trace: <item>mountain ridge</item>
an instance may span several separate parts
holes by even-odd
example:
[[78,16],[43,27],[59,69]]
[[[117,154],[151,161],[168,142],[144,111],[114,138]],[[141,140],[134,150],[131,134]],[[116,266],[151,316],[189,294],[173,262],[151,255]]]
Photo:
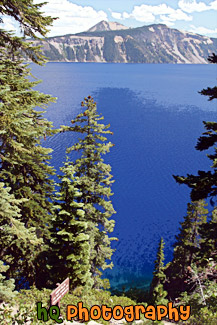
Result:
[[125,29],[129,29],[129,28],[117,22],[108,22],[104,20],[101,21],[86,31],[88,32],[103,31],[120,30]]
[[163,24],[154,24],[135,28],[115,29],[111,29],[112,26],[118,28],[123,25],[116,23],[111,25],[103,20],[85,32],[74,34],[69,34],[61,36],[52,37],[42,40],[34,41],[35,45],[42,45],[42,53],[47,56],[49,61],[68,62],[86,62],[131,63],[190,63],[203,64],[208,63],[207,59],[213,52],[217,52],[217,38],[213,38],[179,30],[170,28]]

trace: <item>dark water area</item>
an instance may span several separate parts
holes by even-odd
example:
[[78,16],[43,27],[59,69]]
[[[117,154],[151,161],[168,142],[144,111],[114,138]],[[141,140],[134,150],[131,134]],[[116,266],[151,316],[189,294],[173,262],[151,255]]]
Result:
[[[37,88],[45,93],[58,97],[57,103],[49,106],[45,115],[48,120],[52,121],[55,127],[65,124],[70,126],[70,122],[81,110],[80,103],[85,96],[92,95],[97,103],[98,111],[105,117],[104,124],[110,123],[114,135],[108,139],[115,144],[110,153],[105,156],[105,161],[111,165],[115,182],[112,187],[114,194],[112,201],[117,212],[114,216],[116,226],[113,235],[118,237],[119,241],[114,244],[116,251],[113,255],[114,268],[104,274],[109,277],[112,286],[127,284],[131,286],[144,286],[149,283],[152,273],[157,247],[160,237],[164,238],[166,244],[165,248],[166,262],[172,259],[172,248],[179,225],[186,213],[186,208],[189,201],[189,188],[176,184],[172,175],[186,175],[186,173],[196,173],[199,169],[209,170],[210,164],[205,152],[199,152],[194,149],[198,138],[203,131],[203,120],[217,121],[217,107],[216,102],[208,102],[206,96],[202,96],[197,92],[204,88],[215,85],[217,72],[216,65],[169,65],[66,63],[48,63],[45,68],[32,65],[32,74],[43,81]],[[43,145],[54,149],[52,163],[57,170],[61,165],[65,155],[65,149],[73,144],[76,139],[70,134],[60,134],[46,140]]]

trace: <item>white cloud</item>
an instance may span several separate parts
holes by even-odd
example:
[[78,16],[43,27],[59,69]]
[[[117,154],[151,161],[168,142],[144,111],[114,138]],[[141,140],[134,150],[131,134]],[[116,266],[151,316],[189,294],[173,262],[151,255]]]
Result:
[[2,18],[3,20],[3,24],[0,26],[4,29],[10,31],[17,31],[17,25],[15,21],[10,17],[7,16],[3,16]]
[[135,6],[132,13],[132,16],[136,17],[136,15],[140,13],[142,16],[142,14],[145,15],[147,13],[154,15],[169,14],[170,14],[175,10],[170,7],[169,7],[165,4],[161,4],[156,6],[146,5],[142,4],[144,5],[139,6]]
[[[50,28],[51,30],[48,36],[62,35],[67,34],[80,32],[84,31],[88,29],[99,22],[103,20],[108,20],[107,15],[104,11],[101,10],[97,11],[90,6],[80,6],[71,2],[67,0],[49,0],[47,4],[42,7],[42,11],[47,15],[54,17],[58,17],[58,19],[54,21],[53,26]],[[42,0],[35,0],[34,3],[40,3]]]
[[201,12],[209,10],[217,10],[217,0],[215,0],[208,5],[207,5],[203,2],[198,2],[195,0],[180,0],[178,3],[178,7],[179,5],[180,9],[188,13],[199,12]]
[[200,12],[204,11],[209,10],[209,7],[203,2],[199,2],[198,4],[196,0],[181,0],[178,2],[178,6],[184,11],[188,13],[196,12]]
[[130,17],[135,19],[136,20],[140,22],[143,22],[150,23],[155,21],[155,17],[151,11],[145,8],[150,6],[142,5],[140,6],[135,6],[131,14],[130,13]]
[[16,36],[22,37],[23,35],[20,28],[19,23],[12,18],[13,17],[5,16],[1,16],[3,23],[0,24],[0,28],[4,29],[4,30],[13,32]]
[[217,0],[215,0],[211,3],[210,4],[211,9],[216,10],[217,10]]
[[174,26],[174,22],[168,19],[168,17],[164,15],[162,15],[160,16],[161,22],[161,23],[167,25],[169,27]]
[[[48,36],[71,34],[84,31],[88,29],[102,20],[108,21],[107,13],[102,10],[95,10],[92,6],[78,5],[67,0],[48,0],[47,4],[43,6],[41,10],[43,11],[45,15],[49,15],[55,17],[59,16],[59,19],[55,20],[52,27],[50,27],[51,31]],[[179,0],[178,5],[178,9],[173,8],[164,3],[157,5],[149,5],[143,4],[134,6],[133,10],[129,13],[125,11],[119,12],[113,12],[109,9],[112,17],[117,20],[134,19],[139,22],[146,24],[157,22],[161,22],[171,27],[177,21],[190,21],[194,18],[188,14],[195,12],[201,12],[207,10],[217,10],[217,0],[213,0],[208,5],[199,0]],[[4,17],[4,23],[3,28],[10,30],[19,30],[17,23],[9,17]],[[202,27],[198,27],[195,32],[206,34],[212,34],[216,31]],[[42,0],[34,0],[34,3],[41,3]],[[190,27],[193,29],[197,27]]]
[[136,20],[140,22],[148,23],[152,23],[156,20],[156,16],[160,16],[160,18],[162,17],[163,22],[170,22],[168,25],[171,25],[171,22],[178,20],[191,21],[192,17],[188,15],[180,9],[176,10],[170,7],[165,4],[162,4],[154,6],[142,4],[143,5],[138,6],[134,6],[133,11],[129,14],[125,12],[121,13],[114,12],[116,13],[111,12],[112,16],[117,19],[126,19],[131,18]]
[[[90,6],[80,6],[73,3],[67,0],[49,0],[48,3],[41,8],[41,11],[46,15],[54,17],[58,17],[58,19],[53,22],[53,26],[50,27],[50,31],[47,36],[54,36],[80,32],[85,31],[94,25],[103,20],[108,20],[107,15],[104,11],[101,10],[97,11]],[[0,25],[3,29],[16,31],[16,35],[20,35],[19,31],[19,27],[13,18],[7,16],[3,16],[4,23]],[[35,4],[43,2],[41,0],[34,0]]]
[[113,18],[117,19],[122,20],[126,19],[131,18],[131,15],[126,12],[120,13],[116,12],[112,12],[111,10],[111,14]]
[[211,29],[201,26],[197,27],[193,25],[191,25],[190,28],[191,28],[190,31],[194,33],[205,35],[212,35],[216,37],[217,35],[217,28],[213,29]]
[[133,11],[129,14],[125,12],[121,13],[115,12],[111,12],[113,18],[118,19],[126,19],[131,18],[141,22],[147,23],[154,22],[157,16],[163,17],[162,21],[166,21],[170,22],[179,20],[186,21],[190,21],[193,19],[192,16],[188,15],[190,13],[197,12],[201,12],[209,10],[217,10],[217,0],[212,1],[208,6],[203,2],[195,0],[179,0],[178,4],[179,8],[175,9],[165,4],[153,5],[155,6],[143,4],[139,6],[134,6]]
[[123,19],[122,16],[122,14],[117,12],[111,12],[111,14],[114,19],[118,19],[119,20]]
[[123,19],[127,19],[130,18],[130,14],[126,13],[128,12],[123,12],[122,17],[123,15]]
[[167,19],[170,21],[178,21],[176,20],[190,21],[192,20],[192,16],[190,16],[183,12],[182,10],[178,9],[176,10],[174,10],[174,12],[168,15],[167,14]]

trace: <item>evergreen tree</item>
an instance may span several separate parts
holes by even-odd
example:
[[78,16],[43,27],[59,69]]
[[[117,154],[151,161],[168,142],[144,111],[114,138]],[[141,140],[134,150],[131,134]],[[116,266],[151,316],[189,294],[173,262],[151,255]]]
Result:
[[203,199],[201,201],[189,203],[188,205],[187,214],[184,219],[184,221],[180,223],[181,225],[179,234],[176,237],[176,241],[174,245],[174,254],[172,262],[168,264],[165,271],[167,278],[167,283],[164,285],[172,299],[179,296],[180,293],[184,291],[190,289],[186,281],[189,276],[189,272],[188,267],[192,265],[197,259],[197,255],[200,251],[200,247],[201,239],[199,235],[200,226],[206,223],[207,214],[208,210],[204,208],[207,205]]
[[[48,239],[48,231],[49,217],[52,213],[52,205],[51,200],[54,187],[52,182],[48,176],[54,174],[53,168],[49,166],[50,154],[52,150],[41,146],[41,140],[48,135],[52,135],[51,123],[43,118],[43,113],[35,110],[34,107],[39,106],[43,108],[51,101],[51,97],[30,89],[38,83],[36,82],[30,82],[28,78],[30,72],[21,60],[13,62],[5,58],[1,63],[0,67],[1,93],[1,101],[0,106],[1,110],[0,117],[0,181],[10,188],[10,192],[18,199],[26,198],[27,200],[22,203],[20,214],[21,214],[21,220],[27,228],[35,227],[35,231],[38,237],[44,238],[44,244]],[[29,272],[26,268],[26,272],[22,276],[29,280],[29,283],[34,283],[35,272]],[[41,249],[45,249],[46,246],[41,245]],[[32,260],[27,258],[27,263]]]
[[77,198],[77,202],[83,204],[84,215],[78,219],[87,223],[87,230],[86,232],[89,236],[90,258],[91,273],[94,280],[94,286],[101,286],[100,277],[101,273],[100,269],[112,268],[113,264],[108,262],[111,258],[113,251],[111,247],[111,241],[117,238],[110,238],[108,234],[112,232],[114,227],[114,220],[109,220],[111,216],[115,213],[112,203],[109,199],[112,194],[110,185],[114,182],[110,173],[111,169],[110,165],[104,163],[102,156],[108,152],[113,145],[111,142],[107,142],[106,134],[113,134],[108,130],[109,125],[100,124],[99,121],[105,119],[97,113],[96,104],[90,96],[83,101],[81,105],[85,110],[73,120],[71,127],[63,127],[63,131],[71,131],[80,133],[83,137],[74,145],[67,149],[67,153],[78,151],[81,156],[72,164],[74,167],[75,177],[73,182],[80,194]]
[[157,257],[155,261],[155,266],[153,274],[153,278],[150,287],[151,302],[156,305],[162,304],[166,304],[167,300],[166,298],[167,294],[167,293],[164,289],[164,285],[166,278],[166,276],[164,272],[165,267],[164,266],[164,248],[165,244],[163,239],[162,237],[159,243],[157,254]]
[[48,201],[53,191],[53,182],[49,179],[49,175],[53,174],[53,168],[48,165],[50,159],[52,150],[41,146],[41,140],[48,135],[52,135],[52,124],[42,117],[43,112],[37,111],[33,108],[40,105],[43,109],[51,101],[51,97],[30,89],[39,82],[32,82],[27,79],[31,71],[19,62],[12,62],[6,59],[0,66],[1,93],[0,136],[0,180],[10,187],[12,192],[17,199],[24,198],[29,199],[22,205],[22,220],[27,227],[30,226],[45,227],[52,204]]
[[177,257],[178,261],[179,259],[182,266],[182,276],[184,273],[184,267],[192,264],[194,259],[195,255],[200,247],[201,240],[199,234],[200,226],[206,222],[208,210],[204,207],[208,205],[202,199],[201,201],[193,202],[190,204],[188,204],[187,215],[181,223],[180,233],[176,237],[176,241],[174,245],[175,249],[174,250],[174,260],[175,262]]
[[57,199],[57,203],[55,206],[56,210],[56,216],[53,221],[52,237],[51,241],[52,257],[50,274],[51,272],[54,284],[61,281],[68,277],[70,278],[70,284],[73,288],[80,285],[88,287],[92,287],[92,283],[90,269],[90,257],[89,236],[87,233],[88,222],[84,221],[84,216],[83,203],[78,203],[77,199],[82,195],[74,185],[79,182],[79,179],[74,175],[75,169],[72,163],[67,161],[61,169],[63,176],[60,176],[61,181],[59,185],[60,189],[56,195]]
[[[210,262],[208,261],[213,260],[216,266],[216,272],[217,270],[217,208],[215,207],[212,212],[211,220],[208,222],[201,225],[199,230],[200,238],[201,236],[200,250],[198,253],[198,264],[202,266],[206,266]],[[214,278],[217,279],[217,273]]]
[[[53,23],[54,18],[49,16],[45,16],[41,10],[41,7],[46,3],[35,4],[33,0],[2,0],[0,3],[0,23],[4,23],[5,16],[9,16],[13,18],[19,25],[20,29],[24,36],[24,37],[28,36],[34,39],[38,39],[39,35],[45,37],[48,31],[48,27]],[[12,33],[1,28],[0,31],[0,48],[2,47],[4,50],[6,45],[8,46],[6,50],[8,57],[13,60],[16,56],[14,52],[18,50],[23,53],[33,61],[37,63],[44,61],[44,57],[41,55],[39,46],[34,46],[32,42],[24,42],[24,38],[20,37],[17,37]]]
[[[38,83],[30,81],[30,71],[24,62],[21,55],[25,52],[27,56],[36,62],[41,63],[43,59],[38,48],[33,46],[30,42],[24,42],[23,38],[14,36],[14,34],[1,29],[0,34],[0,92],[1,96],[0,105],[0,182],[5,183],[5,188],[9,189],[8,194],[13,195],[14,199],[22,202],[19,206],[19,215],[14,212],[14,219],[13,224],[22,226],[23,238],[22,246],[15,235],[11,237],[11,228],[4,223],[4,236],[0,238],[1,254],[1,260],[9,266],[6,272],[7,278],[14,277],[18,286],[27,280],[30,285],[37,281],[37,276],[45,263],[37,262],[37,260],[45,249],[49,238],[48,226],[50,222],[52,211],[51,199],[54,188],[49,176],[53,174],[53,169],[48,164],[50,157],[51,150],[41,147],[41,140],[52,133],[51,124],[43,117],[43,113],[33,108],[38,107],[45,108],[52,98],[31,89]],[[6,16],[11,16],[19,23],[24,35],[37,38],[36,34],[45,35],[52,19],[44,16],[40,10],[42,4],[36,5],[32,1],[10,1],[0,2],[1,24]],[[11,244],[5,250],[5,243]],[[33,245],[36,239],[37,244]]]
[[[27,269],[30,274],[33,270],[33,261],[35,254],[42,245],[42,240],[38,239],[35,233],[35,229],[31,228],[27,229],[24,224],[21,220],[20,208],[28,199],[15,199],[14,195],[9,193],[10,192],[10,188],[4,186],[4,183],[0,182],[0,261],[9,265],[1,266],[2,271],[7,275],[7,278],[14,278],[20,282],[23,275],[23,269]],[[11,282],[6,281],[3,285],[5,287],[6,283],[10,284]]]

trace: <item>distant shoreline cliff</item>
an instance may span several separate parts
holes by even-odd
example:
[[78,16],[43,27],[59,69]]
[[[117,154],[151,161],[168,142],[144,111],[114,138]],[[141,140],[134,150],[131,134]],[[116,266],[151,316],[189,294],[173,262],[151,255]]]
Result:
[[208,63],[207,57],[217,50],[217,38],[213,38],[170,28],[162,24],[157,24],[130,29],[117,23],[109,23],[103,21],[94,26],[86,32],[53,37],[43,40],[33,41],[37,45],[42,45],[42,53],[52,62],[80,62],[141,63],[167,63],[204,64]]

